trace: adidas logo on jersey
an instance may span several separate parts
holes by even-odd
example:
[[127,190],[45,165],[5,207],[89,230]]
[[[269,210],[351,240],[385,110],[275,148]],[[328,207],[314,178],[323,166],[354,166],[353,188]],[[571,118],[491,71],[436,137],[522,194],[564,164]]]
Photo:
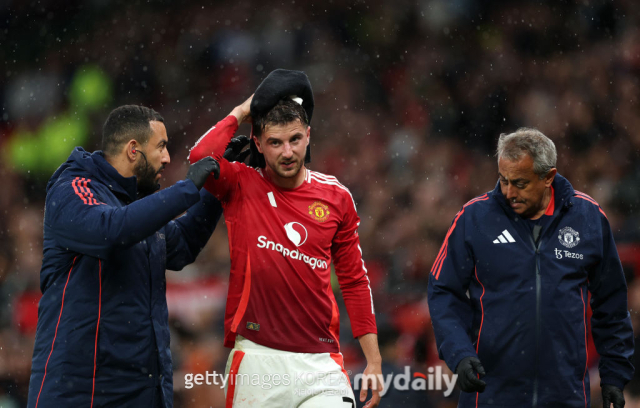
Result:
[[494,244],[498,244],[511,243],[517,242],[515,240],[509,232],[505,229],[498,237],[498,238],[493,241]]

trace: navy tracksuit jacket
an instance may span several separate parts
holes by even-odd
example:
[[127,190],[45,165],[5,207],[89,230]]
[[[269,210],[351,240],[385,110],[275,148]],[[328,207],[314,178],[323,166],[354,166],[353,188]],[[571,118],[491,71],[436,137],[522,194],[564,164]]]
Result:
[[602,384],[611,384],[621,388],[632,378],[633,333],[627,308],[627,287],[609,224],[604,212],[592,198],[574,190],[566,179],[557,174],[553,183],[555,207],[552,215],[543,217],[538,241],[534,242],[532,227],[508,206],[498,184],[494,190],[467,203],[456,216],[433,266],[429,280],[428,301],[440,357],[454,371],[464,357],[478,356],[486,371],[484,393],[461,393],[458,407],[570,407],[583,408],[589,405],[589,377],[587,371],[587,304],[590,291],[592,312],[591,327],[595,344],[601,358],[599,367]]
[[[173,379],[170,349],[165,274],[166,269],[179,270],[194,260],[211,235],[222,212],[219,202],[203,189],[200,193],[192,181],[186,180],[137,201],[136,177],[124,178],[107,162],[101,152],[89,153],[77,147],[67,161],[54,173],[47,187],[44,222],[44,257],[40,274],[42,290],[29,389],[28,407],[171,407],[173,402]],[[185,216],[172,220],[186,210]]]

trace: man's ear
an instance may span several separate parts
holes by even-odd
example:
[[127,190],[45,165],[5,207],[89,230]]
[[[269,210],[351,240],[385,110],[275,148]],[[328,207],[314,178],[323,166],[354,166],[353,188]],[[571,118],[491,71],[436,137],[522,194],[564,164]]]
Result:
[[263,154],[263,153],[260,142],[260,138],[254,135],[252,135],[252,137],[257,148],[259,153]]
[[552,168],[547,174],[545,177],[545,187],[550,187],[557,173],[557,169],[556,168]]
[[306,138],[306,145],[308,146],[310,142],[310,133],[311,127],[309,126],[307,127]]
[[135,162],[137,159],[139,155],[138,153],[138,149],[140,145],[138,143],[135,139],[131,139],[125,146],[125,154],[127,158],[128,158],[130,162]]

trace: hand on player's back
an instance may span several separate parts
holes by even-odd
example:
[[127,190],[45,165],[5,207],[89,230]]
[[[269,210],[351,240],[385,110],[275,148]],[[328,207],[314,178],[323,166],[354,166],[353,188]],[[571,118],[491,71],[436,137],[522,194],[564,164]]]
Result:
[[190,166],[186,176],[186,179],[193,181],[197,188],[200,189],[203,187],[210,174],[213,173],[215,179],[218,179],[220,174],[220,169],[219,165],[217,161],[211,157],[206,157],[196,162]]

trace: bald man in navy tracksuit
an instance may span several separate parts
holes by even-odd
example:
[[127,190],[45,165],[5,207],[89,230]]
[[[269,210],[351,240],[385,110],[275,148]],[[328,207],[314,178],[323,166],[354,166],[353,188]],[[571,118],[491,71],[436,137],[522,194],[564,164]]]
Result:
[[588,332],[587,309],[590,292],[593,312],[591,324],[594,341],[601,358],[599,368],[605,407],[623,408],[624,402],[622,389],[632,376],[633,333],[627,306],[627,287],[609,223],[603,209],[590,197],[574,189],[569,182],[556,171],[556,151],[552,141],[535,129],[521,129],[509,135],[501,135],[498,147],[499,180],[496,189],[468,202],[456,215],[431,271],[428,292],[428,300],[440,356],[458,376],[458,383],[462,391],[458,407],[567,407],[584,408],[590,405],[587,342]]

